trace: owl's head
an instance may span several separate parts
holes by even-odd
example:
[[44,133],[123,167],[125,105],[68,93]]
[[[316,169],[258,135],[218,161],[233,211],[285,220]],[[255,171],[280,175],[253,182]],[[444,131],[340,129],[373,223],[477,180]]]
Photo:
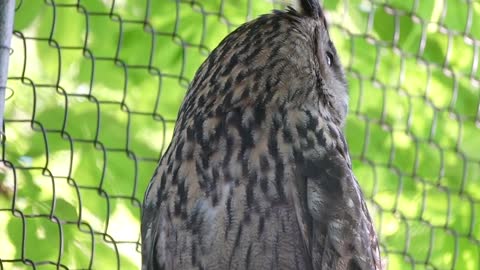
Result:
[[202,65],[195,76],[178,119],[190,119],[194,111],[203,115],[221,114],[234,109],[240,110],[254,106],[272,110],[296,107],[306,107],[310,110],[317,110],[321,116],[343,127],[348,105],[347,85],[342,67],[334,45],[330,39],[327,22],[318,0],[294,0],[291,7],[284,11],[275,11],[271,14],[264,15],[243,25],[226,37]]
[[[331,117],[334,121],[343,126],[348,109],[348,89],[342,65],[334,45],[329,34],[327,20],[318,0],[292,0],[293,7],[288,13],[298,16],[297,23],[293,23],[293,28],[296,29],[303,38],[304,51],[298,55],[292,55],[292,57],[297,57],[310,65],[303,67],[309,77],[308,79],[315,82],[313,94],[314,106],[319,105],[320,110],[324,116]],[[295,47],[300,45],[294,41]],[[313,100],[305,100],[307,104]]]

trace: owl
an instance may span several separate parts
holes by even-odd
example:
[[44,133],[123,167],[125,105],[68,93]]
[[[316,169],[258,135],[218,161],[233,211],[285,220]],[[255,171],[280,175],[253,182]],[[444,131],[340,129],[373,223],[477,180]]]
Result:
[[171,143],[163,156],[145,193],[142,217],[142,270],[177,269],[308,269],[363,270],[382,269],[377,238],[363,195],[353,173],[347,144],[343,132],[348,106],[348,90],[343,70],[334,45],[329,36],[327,22],[318,0],[297,0],[292,7],[264,15],[241,26],[226,37],[199,68],[181,106]]

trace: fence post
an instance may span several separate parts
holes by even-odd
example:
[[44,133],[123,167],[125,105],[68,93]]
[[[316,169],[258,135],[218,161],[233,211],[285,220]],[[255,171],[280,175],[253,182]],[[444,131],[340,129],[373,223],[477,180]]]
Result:
[[3,129],[5,98],[6,87],[8,74],[8,70],[10,51],[10,46],[13,29],[14,16],[15,8],[15,0],[0,0],[0,131],[3,135]]

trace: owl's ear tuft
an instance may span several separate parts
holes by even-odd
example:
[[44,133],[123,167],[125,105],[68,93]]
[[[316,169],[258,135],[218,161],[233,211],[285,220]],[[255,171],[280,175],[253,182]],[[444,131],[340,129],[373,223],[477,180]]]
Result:
[[323,19],[324,17],[323,12],[320,5],[319,0],[290,0],[291,5],[293,9],[294,9],[301,14],[312,17],[318,19]]

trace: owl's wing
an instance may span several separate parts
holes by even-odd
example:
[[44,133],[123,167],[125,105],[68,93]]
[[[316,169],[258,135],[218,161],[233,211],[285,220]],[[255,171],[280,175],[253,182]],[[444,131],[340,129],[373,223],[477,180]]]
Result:
[[357,269],[366,270],[381,269],[377,238],[361,191],[357,182],[352,173],[351,164],[346,143],[340,130],[336,127],[328,125],[328,128],[308,131],[316,136],[315,143],[301,143],[300,149],[295,155],[295,186],[291,189],[295,192],[292,196],[298,222],[306,248],[312,259],[312,265],[314,269],[333,269],[338,270]]

